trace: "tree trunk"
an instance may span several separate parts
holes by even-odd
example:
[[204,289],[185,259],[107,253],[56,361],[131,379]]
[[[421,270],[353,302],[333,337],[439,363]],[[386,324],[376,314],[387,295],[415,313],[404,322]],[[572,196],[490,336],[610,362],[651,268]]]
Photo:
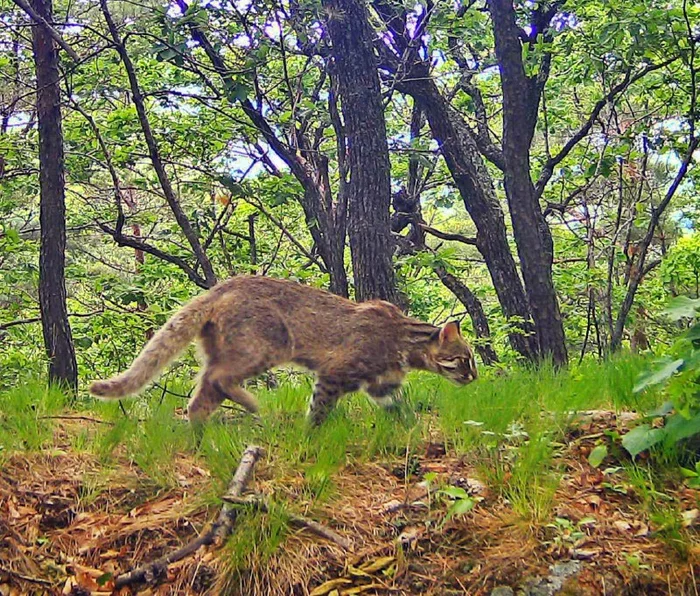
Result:
[[[65,267],[66,232],[64,184],[64,157],[61,121],[58,55],[52,38],[44,26],[36,25],[32,27],[32,33],[37,89],[37,108],[39,139],[40,181],[40,225],[41,229],[39,295],[42,326],[45,346],[49,361],[49,381],[64,384],[75,391],[77,387],[77,366],[66,304]],[[51,0],[32,0],[32,8],[48,22],[52,23],[52,9]]]
[[504,216],[487,169],[471,136],[466,129],[467,125],[442,95],[431,78],[427,67],[420,65],[412,71],[411,81],[403,81],[400,86],[402,91],[412,95],[426,115],[433,137],[440,145],[442,153],[467,210],[477,229],[477,247],[484,259],[505,316],[510,320],[517,320],[517,330],[509,335],[510,342],[514,349],[528,360],[537,360],[538,348],[531,324],[528,303],[508,241]]
[[530,147],[534,133],[541,87],[546,79],[546,70],[543,81],[526,76],[523,65],[520,30],[516,23],[512,0],[490,0],[489,7],[493,23],[496,54],[499,62],[503,95],[503,145],[505,188],[528,301],[535,326],[541,356],[550,356],[555,364],[566,364],[568,358],[561,315],[552,277],[553,247],[551,233],[542,213],[535,188],[530,176]]
[[348,162],[349,178],[346,189],[348,200],[348,233],[352,259],[356,298],[362,300],[378,298],[400,303],[392,262],[393,243],[390,230],[389,209],[391,198],[390,166],[384,112],[373,44],[374,35],[369,25],[367,11],[361,0],[322,0],[328,15],[328,29],[332,44],[332,53],[341,98],[348,149]]

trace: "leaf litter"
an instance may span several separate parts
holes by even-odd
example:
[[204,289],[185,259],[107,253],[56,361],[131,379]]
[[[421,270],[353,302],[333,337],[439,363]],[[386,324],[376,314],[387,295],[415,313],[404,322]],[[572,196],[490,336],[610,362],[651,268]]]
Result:
[[[526,590],[547,586],[578,594],[695,593],[695,577],[699,576],[697,530],[699,492],[682,485],[666,489],[681,507],[679,522],[691,546],[683,558],[661,538],[664,529],[640,507],[640,497],[619,468],[606,468],[600,436],[621,424],[611,412],[584,419],[569,432],[555,462],[562,475],[554,500],[551,524],[535,525],[518,516],[510,503],[479,476],[478,453],[460,457],[448,449],[436,450],[431,442],[417,457],[422,474],[401,479],[391,472],[399,461],[352,462],[334,474],[334,497],[318,503],[308,494],[301,474],[260,465],[253,482],[260,493],[271,495],[301,511],[309,510],[354,543],[354,552],[348,552],[307,532],[288,530],[276,550],[261,557],[254,552],[234,569],[227,549],[201,549],[193,556],[170,566],[164,576],[141,588],[140,594],[305,594],[311,596],[366,594],[489,594],[497,585]],[[219,507],[201,496],[213,494],[213,479],[196,458],[179,454],[174,461],[176,483],[167,489],[154,485],[135,465],[123,458],[106,467],[94,455],[70,452],[69,442],[57,440],[57,448],[41,453],[17,453],[6,458],[0,472],[0,595],[37,594],[100,595],[133,593],[131,588],[114,589],[114,578],[121,573],[178,548],[206,529]],[[446,518],[451,499],[438,496],[439,488],[451,487],[446,494],[479,496],[463,514]],[[561,565],[577,571],[559,579],[551,574]]]

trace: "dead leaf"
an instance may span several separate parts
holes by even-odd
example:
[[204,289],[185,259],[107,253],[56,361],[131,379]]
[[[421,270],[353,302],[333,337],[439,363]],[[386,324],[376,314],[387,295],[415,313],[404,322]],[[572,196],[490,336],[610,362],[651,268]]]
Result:
[[631,530],[632,528],[631,524],[626,521],[622,520],[618,520],[613,523],[613,524],[616,529],[621,532],[627,532]]
[[573,549],[571,555],[572,553],[572,558],[576,559],[583,560],[591,559],[601,553],[601,549],[597,548],[591,549]]
[[682,525],[685,527],[689,527],[694,525],[698,520],[698,516],[700,515],[700,511],[697,509],[687,510],[682,512],[682,516],[683,520]]
[[397,499],[394,499],[382,505],[381,510],[382,513],[391,513],[396,511],[403,506],[403,502]]
[[395,560],[395,556],[389,556],[385,557],[381,557],[370,563],[367,563],[361,566],[360,569],[367,573],[375,573],[384,569],[390,566]]
[[419,537],[422,533],[422,529],[417,526],[410,526],[405,528],[397,539],[404,547],[409,546],[414,548]]
[[364,578],[371,577],[370,575],[361,569],[358,568],[352,565],[348,565],[348,574],[354,577],[360,577]]
[[351,580],[343,578],[337,578],[325,582],[310,592],[309,596],[325,596],[339,587],[348,585],[353,583]]

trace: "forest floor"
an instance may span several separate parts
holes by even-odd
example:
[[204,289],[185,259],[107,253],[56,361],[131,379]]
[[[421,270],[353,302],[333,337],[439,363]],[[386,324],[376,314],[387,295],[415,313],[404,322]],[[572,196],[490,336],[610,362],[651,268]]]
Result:
[[[696,578],[700,573],[699,492],[685,486],[679,473],[645,461],[631,462],[619,445],[619,438],[637,419],[618,399],[626,390],[618,375],[632,373],[619,367],[596,378],[600,400],[614,407],[583,410],[581,402],[593,402],[579,377],[493,379],[491,389],[453,389],[429,379],[413,382],[406,397],[411,413],[399,421],[373,408],[359,395],[347,401],[322,429],[311,433],[303,424],[304,388],[264,394],[261,421],[228,409],[196,441],[176,399],[151,394],[157,405],[135,405],[123,411],[113,403],[77,408],[36,384],[0,396],[0,594],[143,594],[244,594],[248,595],[453,594],[698,594]],[[258,443],[266,449],[247,488],[267,498],[269,511],[242,511],[225,545],[205,547],[169,567],[167,573],[149,584],[114,590],[116,576],[179,548],[202,533],[220,512],[222,495],[248,443]],[[288,525],[289,513],[304,515],[331,528],[351,543],[350,549]],[[569,400],[552,397],[569,390]]]

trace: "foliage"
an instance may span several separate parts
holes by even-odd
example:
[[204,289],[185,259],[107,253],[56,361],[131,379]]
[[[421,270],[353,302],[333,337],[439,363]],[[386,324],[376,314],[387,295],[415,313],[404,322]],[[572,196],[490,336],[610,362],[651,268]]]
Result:
[[[328,288],[329,275],[318,255],[318,219],[303,209],[304,188],[278,151],[250,120],[243,103],[250,100],[283,145],[299,153],[298,143],[313,142],[321,159],[328,171],[329,196],[336,200],[340,191],[339,149],[343,137],[335,122],[334,84],[321,38],[324,16],[316,3],[303,3],[286,19],[268,2],[251,2],[245,14],[214,3],[192,4],[187,13],[155,4],[128,5],[107,3],[125,35],[154,135],[179,200],[219,278],[238,273],[263,273]],[[603,356],[608,350],[614,321],[636,270],[640,240],[677,169],[688,139],[690,49],[682,2],[601,3],[577,0],[554,15],[551,42],[543,38],[524,46],[525,69],[536,72],[544,55],[551,51],[551,69],[538,110],[532,152],[532,179],[584,124],[599,100],[642,66],[674,61],[641,76],[605,104],[589,131],[556,166],[540,200],[555,244],[554,274],[571,354]],[[119,370],[170,312],[199,291],[180,266],[159,256],[164,253],[198,267],[166,202],[146,146],[124,67],[116,52],[104,42],[107,27],[96,4],[86,11],[59,0],[54,8],[72,24],[62,34],[87,60],[71,65],[63,54],[63,130],[66,153],[68,310],[76,344],[81,381]],[[38,323],[20,323],[38,318],[38,170],[32,58],[24,13],[8,0],[1,0],[0,63],[2,126],[0,133],[0,383],[7,387],[21,370],[43,371],[45,364]],[[439,2],[431,8],[423,42],[434,59],[430,74],[458,114],[475,127],[483,115],[495,138],[502,137],[502,87],[495,65],[492,25],[488,12]],[[467,284],[482,305],[490,326],[490,342],[506,363],[516,357],[507,340],[519,321],[504,317],[483,257],[476,246],[427,234],[425,251],[396,255],[397,274],[413,315],[439,322],[456,315],[471,327],[467,311],[433,273],[438,264]],[[410,128],[416,102],[385,72],[386,115],[394,189],[410,186],[419,176],[421,216],[437,231],[473,239],[477,231],[428,126]],[[694,195],[696,177],[692,169],[658,223],[646,260],[650,267],[636,293],[639,306],[626,317],[629,336],[642,334],[654,349],[665,343],[673,330],[658,317],[666,291],[695,295],[697,276]],[[191,40],[191,25],[202,26],[229,67],[231,78],[224,82],[211,70],[201,46]],[[115,240],[106,228],[114,230],[122,209],[125,236],[143,240],[152,251],[140,252]],[[502,211],[509,215],[500,171],[486,161]],[[519,25],[526,26],[536,5],[515,2]],[[408,21],[422,18],[420,4],[408,9]],[[115,199],[114,172],[124,195],[120,206]],[[697,6],[685,6],[691,23],[697,16]],[[372,12],[372,24],[382,36],[383,26]]]
[[634,389],[638,394],[652,387],[663,386],[668,401],[661,409],[646,414],[649,419],[662,418],[664,423],[662,427],[655,427],[650,423],[640,425],[624,436],[621,442],[633,457],[655,445],[662,443],[671,446],[700,434],[700,323],[697,319],[697,311],[700,307],[700,300],[679,296],[671,301],[666,311],[669,318],[679,323],[691,320],[690,326],[674,343],[668,355],[658,361],[641,375]]

